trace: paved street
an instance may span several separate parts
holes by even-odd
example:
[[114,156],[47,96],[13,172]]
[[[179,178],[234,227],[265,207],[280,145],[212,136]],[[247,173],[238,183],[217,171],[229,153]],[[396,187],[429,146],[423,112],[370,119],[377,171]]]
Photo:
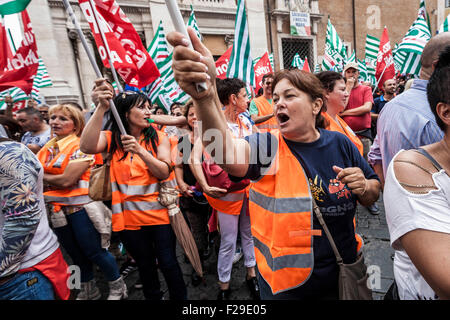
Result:
[[[382,299],[393,280],[392,259],[393,250],[389,245],[389,234],[385,218],[383,202],[381,196],[377,203],[380,208],[380,214],[376,216],[369,213],[365,207],[358,206],[357,213],[357,232],[362,235],[365,243],[365,261],[371,276],[371,283],[376,286],[373,289],[373,299],[378,300]],[[177,246],[178,259],[181,265],[190,300],[216,300],[218,289],[216,269],[216,263],[217,259],[215,250],[212,250],[212,254],[205,263],[205,282],[196,287],[192,286],[191,277],[192,269],[189,263],[186,263],[182,250]],[[245,283],[245,269],[242,259],[233,266],[231,282],[231,288],[232,290],[231,299],[236,300],[250,300],[249,292]],[[142,290],[133,287],[139,277],[137,271],[128,276],[125,280],[128,286],[130,300],[144,300]],[[108,288],[102,274],[97,270],[96,276],[98,280],[98,284],[103,294],[102,299],[106,299],[108,292]],[[160,277],[162,288],[164,292],[164,299],[169,299],[169,295],[161,272]],[[119,260],[119,265],[125,260]]]

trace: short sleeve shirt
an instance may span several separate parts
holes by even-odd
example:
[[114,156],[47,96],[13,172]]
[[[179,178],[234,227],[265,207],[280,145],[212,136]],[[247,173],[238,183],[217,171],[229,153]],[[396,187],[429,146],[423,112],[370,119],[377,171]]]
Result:
[[[346,110],[349,110],[357,108],[363,105],[368,102],[371,102],[373,106],[373,96],[370,87],[362,85],[360,85],[352,90],[349,99],[349,101]],[[350,127],[354,132],[361,131],[367,129],[371,127],[371,119],[370,112],[366,112],[368,113],[362,115],[356,116],[346,116],[342,117],[343,119]]]
[[39,134],[35,135],[34,136],[32,132],[26,132],[23,136],[21,140],[22,143],[26,145],[34,144],[37,145],[42,148],[50,139],[51,133],[51,129],[49,126],[48,129],[45,131]]

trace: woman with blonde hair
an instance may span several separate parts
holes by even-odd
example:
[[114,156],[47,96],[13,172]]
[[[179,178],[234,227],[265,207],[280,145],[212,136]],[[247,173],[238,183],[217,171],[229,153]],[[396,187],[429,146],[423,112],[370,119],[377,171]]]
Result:
[[109,283],[110,290],[108,300],[119,300],[127,297],[127,289],[114,258],[102,245],[101,237],[88,215],[85,206],[94,201],[88,197],[89,180],[91,167],[95,161],[95,156],[85,154],[80,151],[80,136],[84,128],[84,117],[81,111],[70,105],[61,104],[49,108],[49,123],[54,137],[38,152],[37,156],[44,168],[44,197],[49,206],[50,219],[53,223],[54,230],[60,242],[72,259],[74,264],[81,268],[81,290],[76,299],[81,300],[100,300],[101,294],[95,283],[93,269],[94,263],[100,267]]

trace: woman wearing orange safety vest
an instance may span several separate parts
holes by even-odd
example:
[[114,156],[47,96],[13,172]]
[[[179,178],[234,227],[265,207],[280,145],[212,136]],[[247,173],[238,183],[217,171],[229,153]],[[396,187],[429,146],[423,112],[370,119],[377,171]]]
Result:
[[[329,242],[312,211],[312,196],[316,200],[338,249],[345,263],[354,263],[357,257],[357,246],[353,223],[357,202],[366,205],[375,202],[379,195],[380,184],[375,174],[349,139],[342,134],[323,129],[324,120],[320,113],[324,108],[324,89],[320,82],[313,74],[298,70],[283,70],[275,74],[273,88],[275,114],[280,129],[269,133],[258,133],[236,141],[230,133],[217,105],[214,62],[210,52],[196,37],[192,29],[187,28],[195,51],[186,46],[181,33],[173,32],[168,35],[168,40],[174,47],[174,76],[181,88],[193,98],[197,109],[197,116],[202,122],[203,133],[213,128],[221,133],[223,140],[223,148],[215,151],[225,157],[242,159],[240,163],[236,162],[222,164],[223,169],[236,179],[249,178],[253,181],[250,190],[250,213],[252,234],[254,239],[261,299],[337,299],[339,291],[338,284],[339,267]],[[206,82],[207,89],[199,93],[196,89],[194,82]],[[207,146],[210,141],[204,140]]]
[[[254,254],[254,248],[251,233],[249,216],[247,212],[248,204],[248,186],[240,190],[224,193],[219,197],[215,197],[206,191],[205,196],[212,208],[216,210],[219,223],[220,233],[220,246],[218,256],[217,268],[220,288],[218,296],[218,300],[229,300],[231,292],[230,285],[231,273],[233,265],[233,257],[236,251],[236,244],[239,231],[244,259],[244,264],[247,268],[246,284],[249,288],[253,299],[259,299],[259,288],[257,283],[255,270],[256,262]],[[222,106],[224,106],[222,116],[227,124],[227,131],[231,134],[234,139],[240,139],[258,131],[248,116],[243,113],[247,111],[248,99],[245,83],[241,80],[234,78],[227,78],[223,80],[218,80],[218,97]],[[195,164],[193,172],[203,190],[208,190],[208,185],[200,171],[199,166]],[[200,139],[195,142],[194,151],[196,159],[199,159],[199,153],[195,151],[198,149]]]
[[149,101],[144,94],[130,91],[120,93],[113,100],[128,135],[121,135],[116,121],[112,118],[111,131],[101,131],[102,118],[109,107],[108,99],[113,97],[112,87],[103,79],[98,79],[92,95],[94,99],[98,99],[97,107],[81,136],[81,151],[88,153],[96,153],[107,152],[112,153],[110,172],[112,191],[112,230],[118,232],[122,243],[137,264],[145,298],[152,300],[160,300],[163,294],[160,288],[156,259],[167,283],[171,300],[185,300],[187,296],[186,288],[181,270],[176,257],[176,238],[171,226],[167,208],[158,203],[159,187],[160,181],[167,181],[173,188],[176,183],[172,168],[170,156],[170,144],[166,134],[157,130],[150,124],[151,114]]
[[49,113],[49,124],[55,137],[51,140],[38,152],[37,156],[44,168],[44,182],[46,186],[44,193],[45,201],[50,204],[50,216],[62,215],[63,223],[53,225],[54,230],[60,242],[72,259],[75,265],[79,266],[81,270],[81,290],[76,299],[81,300],[100,300],[101,294],[95,283],[93,269],[93,263],[99,266],[109,282],[110,289],[109,300],[119,300],[127,297],[127,288],[119,272],[115,259],[106,249],[102,247],[100,235],[91,221],[84,206],[92,202],[88,195],[88,187],[91,167],[95,161],[95,156],[83,154],[80,150],[80,136],[84,126],[84,117],[80,110],[70,105],[57,105],[50,108]]

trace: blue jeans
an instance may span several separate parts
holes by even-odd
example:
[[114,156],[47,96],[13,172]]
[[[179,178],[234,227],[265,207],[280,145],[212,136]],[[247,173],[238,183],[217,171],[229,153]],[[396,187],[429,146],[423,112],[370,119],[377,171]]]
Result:
[[118,279],[120,275],[117,263],[111,253],[105,249],[101,247],[101,237],[88,216],[86,211],[83,209],[72,214],[66,216],[68,223],[66,226],[54,229],[60,243],[72,259],[74,264],[80,267],[81,273],[81,282],[88,282],[94,278],[93,263],[99,266],[108,281],[113,281]]
[[144,226],[137,230],[124,230],[120,232],[120,238],[125,248],[137,263],[139,273],[143,286],[144,297],[149,300],[160,300],[162,296],[156,263],[157,258],[159,267],[166,281],[168,288],[171,300],[187,300],[187,291],[182,272],[177,260],[176,253],[176,237],[170,225],[154,225],[152,226]]
[[53,287],[50,281],[39,271],[31,271],[33,272],[20,273],[16,274],[13,278],[0,286],[0,300],[54,300],[55,298]]

